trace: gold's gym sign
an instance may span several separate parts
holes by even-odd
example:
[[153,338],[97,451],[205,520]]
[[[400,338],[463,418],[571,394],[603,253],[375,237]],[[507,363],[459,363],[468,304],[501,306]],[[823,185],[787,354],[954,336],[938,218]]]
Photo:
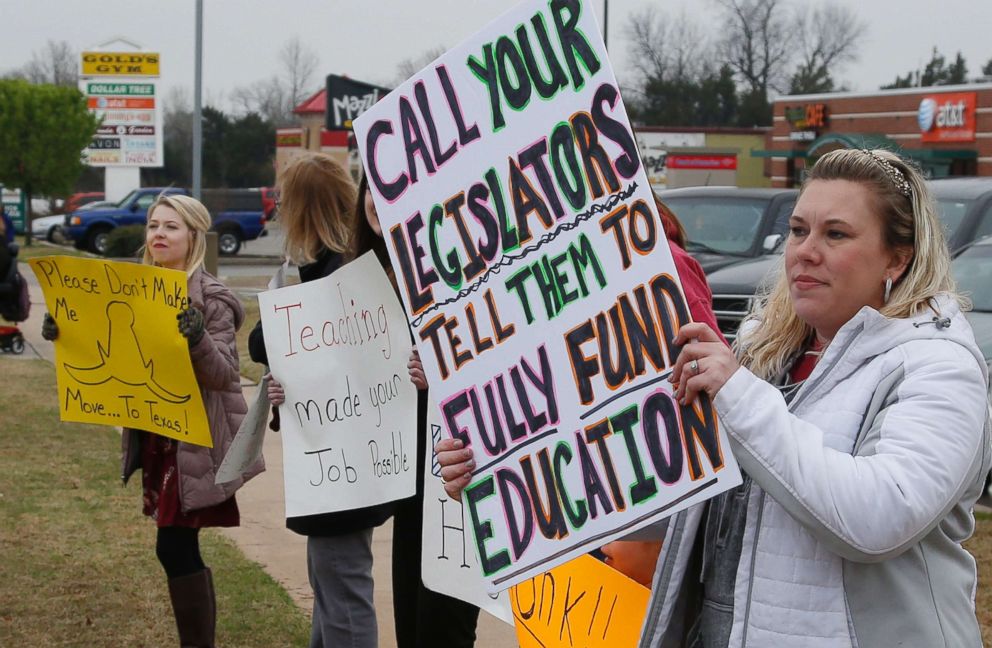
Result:
[[82,61],[81,76],[144,76],[155,77],[159,76],[159,54],[146,52],[91,52],[82,52]]

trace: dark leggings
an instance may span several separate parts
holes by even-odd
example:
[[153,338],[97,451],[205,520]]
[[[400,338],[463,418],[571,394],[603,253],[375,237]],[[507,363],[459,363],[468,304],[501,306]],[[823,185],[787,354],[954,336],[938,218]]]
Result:
[[198,536],[199,528],[173,527],[158,527],[156,546],[156,554],[167,575],[170,579],[188,575],[202,570],[206,567],[200,554]]

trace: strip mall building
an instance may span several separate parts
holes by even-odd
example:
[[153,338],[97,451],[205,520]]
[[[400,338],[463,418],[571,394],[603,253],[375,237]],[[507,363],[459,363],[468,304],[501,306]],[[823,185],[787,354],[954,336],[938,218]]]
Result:
[[752,156],[769,158],[768,172],[773,187],[794,187],[801,183],[805,169],[811,167],[816,158],[836,148],[886,147],[914,159],[930,177],[965,176],[992,176],[992,83],[942,86],[881,91],[869,93],[839,93],[787,96],[776,100],[773,105],[774,123],[764,150],[752,150]]

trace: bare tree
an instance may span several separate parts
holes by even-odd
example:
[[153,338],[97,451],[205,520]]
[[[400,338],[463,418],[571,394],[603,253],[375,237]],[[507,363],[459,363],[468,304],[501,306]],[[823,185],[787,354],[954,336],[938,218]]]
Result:
[[794,38],[792,25],[782,0],[715,0],[723,11],[724,38],[721,49],[727,62],[752,91],[766,92],[770,89],[781,89]]
[[389,85],[394,87],[399,85],[418,72],[437,58],[446,52],[446,47],[439,45],[422,52],[419,56],[404,59],[397,65],[396,74],[392,81]]
[[798,50],[801,54],[801,61],[791,79],[790,90],[792,94],[827,92],[834,90],[833,74],[845,65],[857,60],[860,42],[868,28],[849,8],[834,3],[813,7],[808,6],[796,14],[794,27]]
[[312,79],[319,65],[319,58],[315,51],[305,45],[299,38],[295,37],[284,44],[279,53],[280,70],[276,75],[233,90],[230,96],[236,112],[244,113],[255,112],[278,127],[293,123],[293,109],[318,88]]
[[186,86],[171,86],[163,98],[163,103],[164,115],[168,115],[172,113],[192,114],[192,100],[190,97],[190,89]]
[[630,15],[626,28],[632,64],[641,84],[650,79],[673,81],[696,80],[706,67],[705,62],[711,57],[710,46],[697,24],[689,19],[683,11],[673,19],[658,11],[651,5],[643,10]]
[[786,69],[794,40],[794,25],[785,6],[784,0],[714,0],[723,12],[723,29],[724,37],[720,48],[723,61],[730,66],[745,87],[742,95],[740,120],[744,124],[771,125],[771,108],[768,99],[769,90],[783,90],[788,77]]
[[231,92],[231,99],[237,112],[245,113],[254,112],[260,115],[265,119],[277,125],[283,125],[291,121],[292,110],[297,104],[287,99],[287,91],[279,77],[273,76],[268,79],[257,81],[247,86],[238,87]]
[[68,42],[49,40],[43,49],[34,51],[29,61],[19,72],[15,72],[14,76],[22,77],[32,83],[45,83],[54,85],[76,87],[78,79],[79,53],[71,48]]
[[306,46],[299,37],[295,37],[283,45],[278,58],[283,68],[281,75],[286,95],[284,99],[293,105],[288,107],[290,111],[313,92],[312,81],[313,76],[319,64],[319,57],[314,50]]

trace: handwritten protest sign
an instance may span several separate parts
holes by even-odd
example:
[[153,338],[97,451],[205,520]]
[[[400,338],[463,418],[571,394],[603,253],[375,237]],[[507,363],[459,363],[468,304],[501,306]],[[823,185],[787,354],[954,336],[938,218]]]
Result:
[[675,401],[667,377],[681,350],[672,340],[690,316],[625,111],[589,4],[580,0],[525,1],[407,81],[356,120],[355,131],[372,193],[445,434],[461,439],[474,448],[477,465],[464,497],[480,565],[491,591],[504,589],[640,527],[736,485],[741,477],[708,401],[682,405]]
[[61,420],[130,427],[200,445],[212,446],[207,418],[190,359],[187,340],[179,333],[175,315],[189,306],[186,273],[144,265],[58,256],[29,260],[44,293],[47,309],[60,327],[55,346]]
[[411,349],[409,331],[402,309],[393,289],[374,254],[369,253],[322,279],[259,294],[259,302],[271,375],[283,385],[286,399],[280,410],[283,445],[286,515],[291,517],[357,508],[410,496],[415,493],[416,449],[416,390],[409,379],[407,365]]
[[473,543],[472,534],[466,523],[466,518],[462,503],[449,499],[440,480],[440,467],[432,448],[442,437],[442,430],[436,407],[431,404],[427,417],[429,460],[425,462],[424,479],[422,559],[422,580],[429,589],[470,603],[508,624],[513,625],[508,592],[488,594]]
[[637,645],[650,594],[648,589],[591,556],[583,555],[548,572],[534,577],[511,588],[510,597],[520,648],[545,648],[581,646],[588,648],[608,648]]

